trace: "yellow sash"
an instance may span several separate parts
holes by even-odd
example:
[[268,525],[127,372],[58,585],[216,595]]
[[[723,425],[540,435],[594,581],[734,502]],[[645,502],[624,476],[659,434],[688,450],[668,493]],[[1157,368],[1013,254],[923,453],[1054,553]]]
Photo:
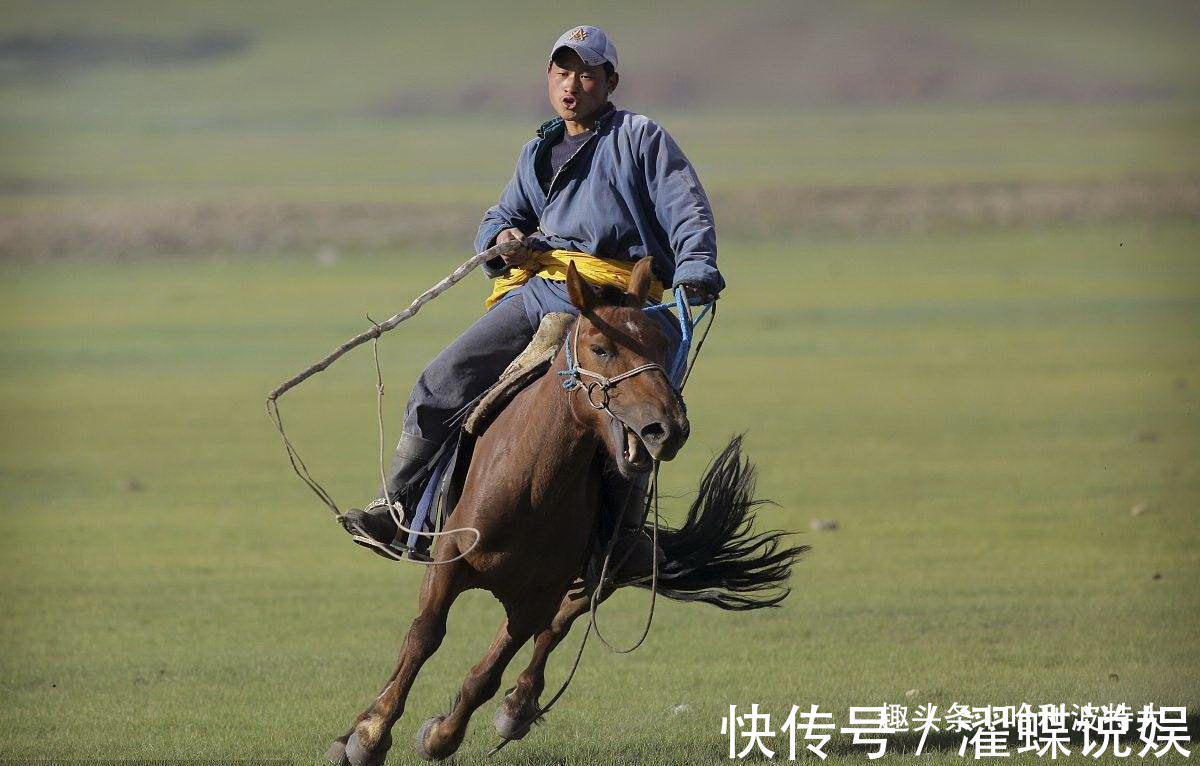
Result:
[[[581,277],[589,283],[600,285],[611,285],[627,291],[635,262],[602,258],[579,252],[560,250],[532,252],[529,258],[519,266],[512,268],[507,276],[495,278],[492,294],[485,300],[485,307],[490,308],[512,290],[526,283],[535,275],[555,281],[565,281],[568,264],[573,261]],[[660,301],[665,287],[656,279],[652,277],[650,295],[653,300]]]

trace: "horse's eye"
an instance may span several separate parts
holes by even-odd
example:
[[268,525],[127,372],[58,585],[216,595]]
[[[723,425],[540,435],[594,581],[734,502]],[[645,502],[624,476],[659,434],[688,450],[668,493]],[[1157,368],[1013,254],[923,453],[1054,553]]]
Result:
[[593,345],[589,348],[595,356],[600,357],[606,357],[610,354],[603,348],[597,345]]

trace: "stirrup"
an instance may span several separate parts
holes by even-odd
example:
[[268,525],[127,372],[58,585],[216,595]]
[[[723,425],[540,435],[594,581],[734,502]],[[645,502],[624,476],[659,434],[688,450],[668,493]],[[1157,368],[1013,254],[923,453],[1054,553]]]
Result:
[[410,547],[406,544],[395,541],[388,543],[381,542],[371,537],[356,524],[350,521],[340,520],[344,529],[350,534],[352,541],[361,546],[369,549],[376,554],[393,561],[408,560],[425,563],[433,563],[432,557],[425,553]]
[[374,536],[361,524],[361,517],[371,515],[372,510],[388,508],[386,499],[380,497],[362,509],[353,509],[346,514],[340,515],[336,518],[338,522],[356,544],[369,549],[381,556],[390,560],[409,560],[427,563],[432,562],[432,557],[426,553],[411,547],[398,539],[399,529],[396,533],[397,537],[389,541],[382,540]]

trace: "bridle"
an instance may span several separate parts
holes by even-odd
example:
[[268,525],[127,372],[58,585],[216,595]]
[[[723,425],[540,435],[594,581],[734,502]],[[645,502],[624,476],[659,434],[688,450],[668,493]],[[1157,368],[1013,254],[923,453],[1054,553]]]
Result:
[[[579,365],[577,351],[580,326],[582,322],[581,316],[576,322],[573,330],[564,343],[566,369],[558,372],[562,388],[569,392],[582,388],[586,393],[587,402],[594,410],[604,410],[615,420],[625,425],[624,421],[609,408],[610,392],[619,383],[644,372],[657,371],[664,376],[677,398],[682,399],[669,374],[662,365],[652,362],[641,365],[611,377],[607,377]],[[598,391],[601,398],[597,403],[595,396]],[[585,382],[584,377],[594,379]]]
[[[579,366],[577,348],[581,321],[577,320],[573,331],[564,342],[566,369],[558,372],[563,389],[569,392],[581,388],[585,388],[589,405],[598,410],[607,410],[612,418],[617,419],[608,407],[610,390],[618,383],[643,372],[657,370],[663,374],[686,413],[686,408],[682,396],[682,390],[696,361],[696,357],[689,358],[693,337],[693,329],[705,315],[709,315],[709,322],[699,340],[696,350],[697,357],[716,313],[715,301],[706,304],[697,316],[693,317],[689,308],[686,295],[682,288],[676,288],[673,300],[649,306],[643,310],[648,315],[673,309],[677,310],[680,333],[680,343],[669,370],[656,363],[644,364],[610,378]],[[594,395],[597,389],[603,397],[599,403],[595,402]],[[593,378],[595,382],[585,383],[583,377]]]

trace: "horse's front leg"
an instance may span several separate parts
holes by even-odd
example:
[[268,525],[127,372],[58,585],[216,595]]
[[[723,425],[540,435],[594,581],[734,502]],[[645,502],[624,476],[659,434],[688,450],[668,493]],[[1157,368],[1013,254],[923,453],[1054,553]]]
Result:
[[[575,620],[589,611],[591,596],[582,581],[577,581],[573,589],[564,596],[557,612],[547,626],[536,634],[531,661],[518,677],[515,688],[506,695],[494,718],[494,727],[501,737],[512,740],[521,739],[541,714],[538,700],[545,686],[545,671],[549,656],[566,636]],[[610,586],[601,595],[601,600],[607,598],[613,590]]]
[[448,757],[458,749],[465,735],[470,718],[475,711],[499,690],[504,670],[513,657],[529,638],[547,625],[558,601],[558,593],[552,593],[541,599],[525,597],[520,604],[506,604],[508,618],[501,626],[485,655],[468,674],[450,712],[446,715],[429,718],[421,727],[415,740],[418,754],[427,760],[440,760]]
[[406,634],[397,664],[384,688],[368,708],[359,716],[349,731],[333,743],[327,754],[330,761],[339,766],[376,766],[382,763],[391,744],[390,730],[403,713],[406,698],[422,665],[439,648],[446,631],[447,614],[455,598],[462,592],[461,563],[453,563],[429,568],[422,588],[419,611]]
[[[550,655],[568,634],[575,620],[590,612],[594,585],[578,579],[562,599],[557,612],[548,625],[535,635],[533,652],[530,662],[518,677],[515,688],[506,695],[494,718],[495,729],[501,737],[512,740],[521,739],[542,713],[538,701],[545,685],[545,670]],[[609,598],[616,589],[650,577],[653,564],[653,554],[641,549],[647,546],[637,546],[632,549],[619,545],[613,556],[617,564],[606,575],[606,583],[598,596],[600,604]]]

